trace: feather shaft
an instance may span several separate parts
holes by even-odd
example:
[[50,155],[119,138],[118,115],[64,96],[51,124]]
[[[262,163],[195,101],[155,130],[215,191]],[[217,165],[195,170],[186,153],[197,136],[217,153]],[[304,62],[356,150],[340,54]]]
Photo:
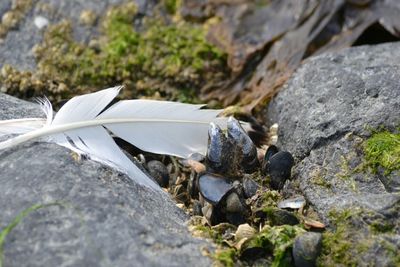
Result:
[[[134,123],[136,122],[147,123],[168,123],[191,124],[199,124],[208,125],[210,122],[199,121],[179,120],[157,119],[149,119],[127,118],[116,118],[114,119],[97,119],[85,121],[82,121],[64,124],[47,126],[44,127],[7,140],[0,143],[0,149],[3,149],[18,145],[25,142],[41,137],[70,131],[76,129],[91,127],[96,126],[106,126],[109,124]],[[20,120],[26,120],[25,118]],[[41,120],[45,122],[42,118]]]
[[46,119],[40,118],[23,118],[25,119],[20,119],[4,120],[0,121],[0,136],[11,134],[23,134],[40,128],[44,126],[46,122]]

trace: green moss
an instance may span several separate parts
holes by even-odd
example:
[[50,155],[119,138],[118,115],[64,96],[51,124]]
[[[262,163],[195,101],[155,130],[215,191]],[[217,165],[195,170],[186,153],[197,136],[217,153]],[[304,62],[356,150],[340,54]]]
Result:
[[375,221],[371,223],[370,226],[371,231],[376,234],[383,233],[392,233],[394,230],[395,225],[392,224],[392,223],[385,221]]
[[351,189],[351,190],[356,192],[358,190],[356,182],[352,176],[352,174],[355,172],[350,169],[348,158],[342,155],[341,158],[341,165],[340,163],[341,171],[335,175],[340,178],[347,183],[347,184]]
[[[350,251],[353,245],[349,237],[349,233],[347,232],[346,225],[340,222],[336,227],[336,231],[327,231],[323,233],[322,250],[321,256],[319,257],[318,264],[320,266],[334,266],[340,264],[347,266],[356,266],[356,262]],[[345,215],[340,216],[345,220],[347,219],[347,215],[343,214]]]
[[323,187],[328,188],[328,189],[332,187],[332,184],[324,178],[326,174],[326,170],[317,168],[319,169],[317,169],[313,170],[310,174],[310,182],[313,184]]
[[385,240],[381,240],[380,245],[386,250],[387,254],[390,259],[391,263],[387,266],[400,266],[400,256],[399,252],[398,247],[390,243]]
[[297,236],[305,232],[305,230],[298,226],[283,225],[281,226],[273,226],[266,225],[257,235],[250,240],[245,248],[253,247],[260,247],[265,249],[269,253],[273,253],[273,260],[271,265],[272,267],[285,266],[290,266],[290,257],[286,257],[290,250],[296,237]]
[[31,213],[40,209],[56,205],[62,205],[58,203],[51,203],[49,204],[36,204],[24,210],[17,215],[6,227],[1,230],[0,235],[0,267],[2,266],[3,260],[3,249],[4,243],[8,234],[27,216]]
[[400,134],[391,133],[387,131],[382,131],[384,132],[375,133],[365,142],[364,147],[365,159],[369,167],[376,173],[378,167],[381,167],[385,169],[385,174],[387,175],[396,170],[400,170]]
[[236,250],[232,248],[225,248],[227,249],[223,249],[216,252],[214,256],[214,259],[224,266],[229,267],[233,267],[236,260],[235,261],[236,255]]
[[181,0],[163,0],[164,6],[168,13],[171,14],[176,14],[181,4]]
[[347,209],[340,211],[334,209],[329,212],[329,217],[332,223],[336,227],[335,231],[329,230],[323,233],[322,246],[322,251],[317,263],[318,266],[357,266],[357,260],[354,256],[354,250],[361,252],[357,249],[365,249],[365,247],[357,247],[355,243],[362,243],[360,240],[354,243],[355,233],[357,230],[352,229],[352,225],[351,220],[360,215],[361,211],[360,209],[353,210]]
[[71,23],[66,20],[48,27],[44,35],[43,42],[34,49],[37,61],[38,69],[35,73],[17,71],[9,66],[5,66],[1,72],[0,79],[2,86],[2,91],[23,98],[46,94],[52,100],[57,101],[78,94],[84,93],[119,84],[125,85],[124,97],[148,97],[189,102],[199,102],[196,92],[207,83],[213,83],[222,78],[226,69],[226,55],[206,41],[205,32],[202,27],[180,21],[175,23],[168,23],[156,18],[144,20],[143,31],[137,32],[133,26],[137,11],[136,4],[129,3],[111,8],[100,20],[100,36],[86,45],[76,42],[73,38]]
[[262,198],[262,207],[263,209],[267,209],[271,207],[276,207],[278,202],[280,201],[282,197],[280,193],[278,191],[272,190],[268,190],[264,192],[263,192],[261,196]]
[[216,230],[211,228],[212,227],[201,225],[196,225],[194,229],[195,231],[199,231],[203,233],[202,236],[202,237],[211,239],[217,244],[222,244],[223,242],[222,234]]

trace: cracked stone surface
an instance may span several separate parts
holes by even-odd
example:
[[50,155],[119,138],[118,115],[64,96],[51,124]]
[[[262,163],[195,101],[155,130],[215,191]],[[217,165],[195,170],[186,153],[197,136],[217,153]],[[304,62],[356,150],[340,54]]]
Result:
[[[384,128],[394,131],[400,124],[400,43],[390,43],[381,45],[350,48],[337,53],[331,53],[309,59],[294,75],[268,107],[269,123],[279,123],[279,146],[293,153],[297,161],[292,182],[286,183],[286,188],[297,182],[303,194],[325,222],[330,223],[329,213],[334,210],[362,211],[352,223],[359,242],[367,244],[368,249],[354,256],[360,266],[370,264],[378,266],[393,266],[392,250],[400,250],[400,171],[395,171],[386,177],[381,169],[375,175],[368,170],[357,170],[363,159],[363,142],[371,133],[371,129]],[[371,231],[371,225],[377,222],[394,226],[389,233],[376,233]]]
[[268,110],[268,115],[270,122],[279,122],[279,141],[298,158],[303,158],[313,149],[323,146],[328,142],[339,138],[350,132],[364,136],[369,134],[369,128],[376,128],[382,126],[392,130],[400,124],[400,66],[399,62],[400,54],[395,51],[400,47],[399,42],[381,45],[347,49],[339,53],[331,53],[309,59],[295,74],[285,87],[272,102]]
[[[211,266],[211,259],[202,255],[201,250],[205,248],[212,249],[211,245],[205,241],[192,237],[185,225],[187,217],[164,192],[155,192],[139,185],[126,176],[90,160],[76,160],[69,150],[54,144],[33,142],[0,151],[0,229],[4,229],[21,211],[34,205],[58,202],[60,205],[45,207],[33,212],[23,219],[7,236],[4,245],[4,266],[181,266]],[[0,93],[0,119],[6,119],[30,116],[43,116],[38,106]]]

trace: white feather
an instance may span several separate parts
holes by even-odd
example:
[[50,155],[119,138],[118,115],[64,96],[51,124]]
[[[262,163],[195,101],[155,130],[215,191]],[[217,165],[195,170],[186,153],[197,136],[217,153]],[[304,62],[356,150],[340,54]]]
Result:
[[47,123],[41,128],[23,134],[0,143],[0,149],[7,148],[38,137],[50,136],[52,141],[78,152],[87,154],[93,159],[117,168],[126,173],[138,182],[153,188],[159,188],[144,173],[139,170],[119,148],[108,131],[145,151],[182,157],[188,157],[193,153],[206,153],[209,122],[214,122],[225,128],[226,118],[216,118],[221,110],[202,110],[203,105],[195,105],[163,101],[143,100],[126,100],[120,101],[106,109],[109,104],[118,94],[122,87],[114,87],[90,94],[74,97],[64,105],[54,117],[48,101],[44,100],[41,105],[47,116]]
[[5,136],[3,135],[18,134],[24,134],[42,127],[46,124],[46,120],[41,118],[25,118],[27,119],[22,119],[4,120],[0,121],[0,137]]
[[40,118],[26,118],[20,119],[4,120],[0,121],[0,137],[7,135],[14,134],[24,134],[29,132],[40,128],[47,124],[51,124],[53,117],[53,111],[52,106],[47,98],[38,98],[37,101],[43,111],[46,115],[46,119]]

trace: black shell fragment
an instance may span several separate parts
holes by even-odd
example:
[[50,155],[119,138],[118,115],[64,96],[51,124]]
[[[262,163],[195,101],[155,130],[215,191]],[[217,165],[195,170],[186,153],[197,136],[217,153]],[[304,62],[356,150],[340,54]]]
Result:
[[213,205],[218,205],[225,196],[227,196],[230,191],[234,188],[230,180],[225,178],[221,176],[217,176],[212,174],[207,173],[200,176],[198,181],[200,194],[202,195],[205,200]]

